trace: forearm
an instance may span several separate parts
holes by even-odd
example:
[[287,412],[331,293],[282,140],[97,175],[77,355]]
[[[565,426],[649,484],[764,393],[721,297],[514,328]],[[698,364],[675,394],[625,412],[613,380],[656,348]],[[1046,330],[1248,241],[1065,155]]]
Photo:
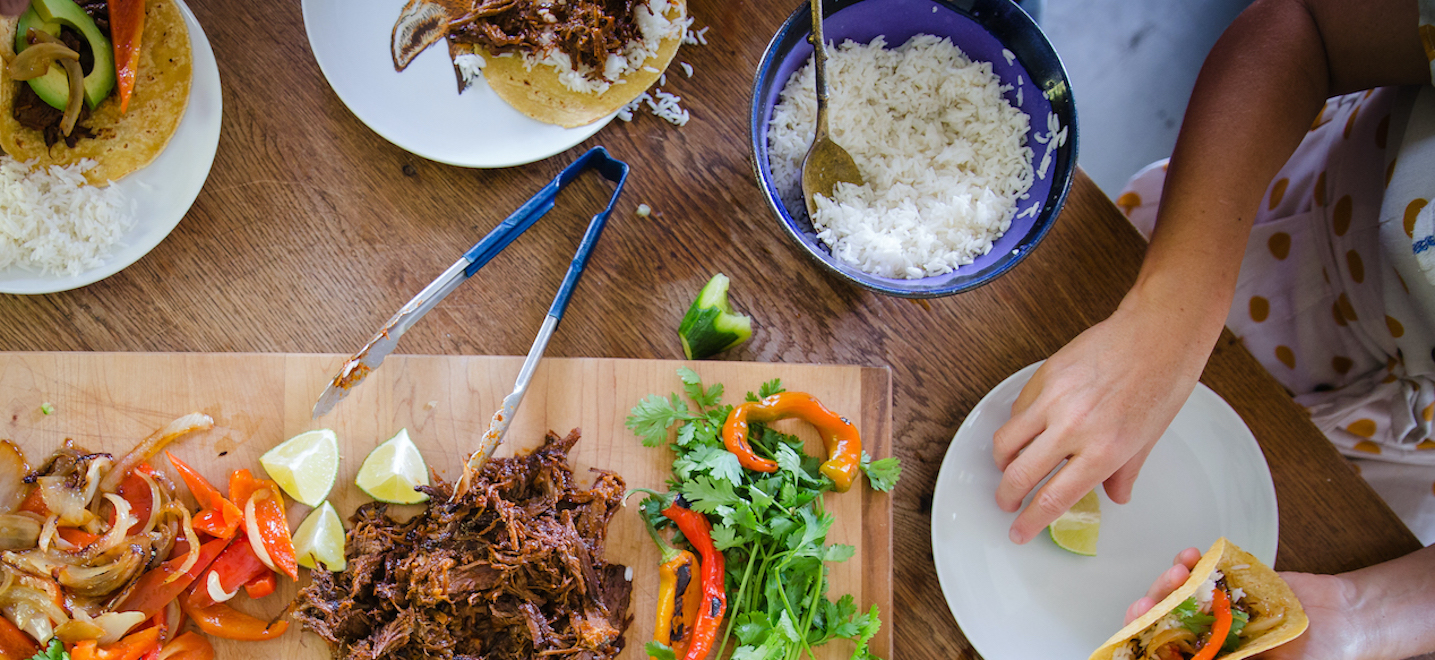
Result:
[[1354,585],[1355,592],[1350,614],[1358,620],[1353,625],[1368,632],[1374,649],[1381,649],[1380,657],[1405,658],[1435,651],[1435,578],[1435,546],[1430,546],[1400,558],[1341,575]]

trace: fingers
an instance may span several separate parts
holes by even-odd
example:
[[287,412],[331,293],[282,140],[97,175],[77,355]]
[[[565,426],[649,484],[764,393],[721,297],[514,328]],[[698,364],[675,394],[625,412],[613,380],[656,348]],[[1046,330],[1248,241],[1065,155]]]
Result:
[[[996,502],[1003,511],[1014,512],[1020,509],[1023,499],[1068,456],[1057,450],[1055,442],[1045,441],[1039,435],[1016,457],[1003,467],[1003,474],[996,492]],[[1055,515],[1059,515],[1064,509]]]
[[1192,547],[1182,551],[1173,559],[1173,566],[1162,573],[1150,587],[1146,595],[1131,604],[1126,612],[1124,625],[1130,623],[1148,611],[1189,579],[1192,569],[1202,556],[1197,548]]
[[[993,456],[999,470],[1004,471],[1027,445],[1044,430],[1045,422],[1027,405],[1023,405],[1020,396],[1013,405],[1012,418],[996,431],[993,438]],[[1026,395],[1027,388],[1021,394]]]
[[[1018,544],[1023,544],[1035,537],[1044,528],[1065,512],[1100,481],[1100,476],[1090,473],[1086,462],[1074,458],[1039,489],[1029,505],[1020,513],[1009,530],[1009,539]],[[1049,467],[1042,467],[1046,463],[1036,464],[1037,456],[1032,456],[1033,462],[1027,463],[1028,455],[1036,454],[1035,444],[1016,460],[1004,475],[1002,484],[998,488],[999,504],[1003,495],[1002,488],[1006,486],[1007,476],[1014,476],[1023,480],[1030,479],[1029,474],[1040,473],[1034,478],[1038,481],[1064,457],[1057,456]]]
[[1184,565],[1189,570],[1194,568],[1201,558],[1201,552],[1195,546],[1184,550],[1177,555],[1172,564]]
[[1129,606],[1125,616],[1123,625],[1127,625],[1151,609],[1158,602],[1149,597],[1142,597]]
[[1104,487],[1109,499],[1118,504],[1124,504],[1129,503],[1134,483],[1148,455],[1155,445],[1148,445],[1140,450],[1114,473],[1104,481]]

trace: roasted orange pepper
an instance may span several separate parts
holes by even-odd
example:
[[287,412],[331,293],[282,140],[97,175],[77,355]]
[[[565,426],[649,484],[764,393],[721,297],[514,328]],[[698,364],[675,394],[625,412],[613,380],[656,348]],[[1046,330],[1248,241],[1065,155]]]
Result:
[[232,473],[229,481],[230,501],[242,511],[247,511],[249,503],[253,498],[255,521],[260,540],[275,569],[294,580],[298,579],[296,558],[285,512],[281,491],[274,481],[257,479],[246,469],[238,469]]
[[215,656],[214,649],[208,640],[202,636],[191,631],[186,631],[165,645],[158,655],[158,660],[213,660]]
[[274,639],[283,634],[289,626],[289,621],[282,619],[269,623],[238,611],[222,603],[201,607],[196,604],[196,590],[206,588],[197,583],[190,587],[180,599],[181,608],[202,632],[217,637],[245,641],[256,641]]
[[1214,617],[1214,623],[1209,637],[1204,646],[1190,660],[1213,660],[1224,644],[1233,623],[1233,615],[1230,601],[1224,589],[1217,587],[1213,591],[1212,613]]
[[728,450],[737,456],[743,467],[760,472],[775,472],[778,468],[777,462],[755,455],[747,437],[750,422],[770,422],[794,417],[806,421],[818,429],[830,458],[820,465],[820,471],[834,482],[836,490],[840,492],[848,490],[856,479],[860,468],[862,448],[859,432],[851,422],[823,406],[814,396],[799,392],[781,392],[755,402],[747,402],[734,407],[728,416],[722,431],[723,442]]
[[71,651],[70,656],[72,660],[138,660],[160,646],[159,635],[161,631],[159,627],[150,627],[131,634],[112,644],[98,647],[96,640],[85,640],[77,643]]
[[12,658],[18,660],[31,658],[42,649],[29,635],[10,622],[8,618],[0,615],[0,658],[8,660]]
[[216,538],[228,539],[232,538],[243,521],[243,513],[235,504],[225,498],[198,472],[166,451],[166,455],[200,505],[201,510],[193,516],[193,527]]
[[670,647],[678,657],[682,657],[689,645],[692,631],[702,599],[700,581],[693,578],[700,569],[700,565],[694,553],[676,548],[667,542],[645,516],[644,521],[650,535],[661,551],[659,595],[654,633],[655,641]]
[[700,607],[688,638],[688,650],[682,657],[686,660],[704,660],[711,650],[726,612],[725,563],[724,554],[716,549],[711,537],[711,525],[704,514],[689,509],[681,498],[677,498],[662,511],[663,515],[674,522],[687,540],[701,554],[701,594]]

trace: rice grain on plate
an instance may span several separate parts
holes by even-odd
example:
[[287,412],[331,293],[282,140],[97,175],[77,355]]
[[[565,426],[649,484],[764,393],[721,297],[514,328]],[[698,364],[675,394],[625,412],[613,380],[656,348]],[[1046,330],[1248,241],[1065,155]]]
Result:
[[[833,139],[852,154],[867,184],[839,184],[832,200],[819,195],[813,226],[837,258],[871,274],[899,278],[920,278],[948,273],[990,251],[993,242],[1009,228],[1017,203],[1033,183],[1033,150],[1026,145],[1030,119],[1002,96],[1006,89],[992,71],[991,63],[972,61],[946,38],[918,34],[896,49],[887,49],[881,36],[866,46],[849,41],[830,52],[827,72],[830,92],[829,122]],[[773,111],[768,134],[771,171],[789,211],[803,209],[800,179],[802,161],[812,141],[817,111],[811,62],[790,77]]]
[[101,264],[135,220],[122,203],[121,193],[113,185],[103,188],[89,185],[83,173],[95,164],[89,159],[68,167],[54,166],[33,170],[7,156],[0,156],[0,269],[16,266],[30,270],[73,276]]

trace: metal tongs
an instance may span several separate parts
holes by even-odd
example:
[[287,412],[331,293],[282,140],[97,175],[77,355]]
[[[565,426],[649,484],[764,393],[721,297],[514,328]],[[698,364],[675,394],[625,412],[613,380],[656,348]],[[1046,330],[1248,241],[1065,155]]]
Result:
[[477,451],[472,454],[454,491],[455,499],[467,491],[472,476],[479,471],[502,441],[511,420],[522,400],[539,361],[565,310],[592,251],[622,191],[629,169],[627,164],[611,157],[603,147],[594,147],[568,166],[543,188],[490,232],[443,273],[401,308],[364,347],[346,361],[314,406],[312,416],[316,419],[327,413],[384,360],[392,352],[401,336],[424,315],[554,207],[557,193],[591,166],[616,185],[607,206],[592,218],[534,342],[523,364],[512,392],[503,399],[502,406],[494,415]]

